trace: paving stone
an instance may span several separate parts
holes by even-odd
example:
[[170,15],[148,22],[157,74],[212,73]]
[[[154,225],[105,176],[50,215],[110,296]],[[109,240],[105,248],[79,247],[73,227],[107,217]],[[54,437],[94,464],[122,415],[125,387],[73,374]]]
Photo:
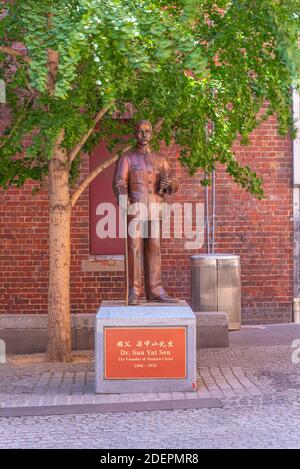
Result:
[[211,409],[117,413],[36,417],[0,418],[0,447],[59,447],[130,448],[134,447],[161,448],[243,447],[247,448],[264,447],[299,447],[300,387],[300,366],[295,366],[291,361],[291,347],[287,345],[246,346],[223,349],[201,349],[201,364],[198,368],[197,393],[163,393],[120,395],[94,395],[94,378],[93,363],[56,365],[44,364],[26,366],[0,365],[0,408],[30,406],[110,403],[192,399],[215,397],[221,400],[223,409]]
[[300,442],[299,428],[300,406],[295,409],[293,405],[251,406],[236,407],[234,413],[231,405],[220,409],[208,409],[180,411],[134,412],[95,415],[91,414],[41,417],[0,418],[0,448],[89,448],[104,449],[123,448],[161,449],[226,448],[299,448]]

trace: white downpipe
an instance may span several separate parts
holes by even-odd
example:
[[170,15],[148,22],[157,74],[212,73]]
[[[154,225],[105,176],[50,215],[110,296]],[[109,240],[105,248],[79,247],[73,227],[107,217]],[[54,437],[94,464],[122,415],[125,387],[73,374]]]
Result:
[[293,88],[293,117],[295,124],[296,132],[296,137],[293,142],[293,209],[294,231],[294,293],[295,297],[293,303],[293,322],[300,323],[300,249],[300,177],[300,97],[299,93]]
[[293,322],[299,324],[300,322],[300,298],[294,298],[293,303]]
[[300,186],[300,97],[299,93],[293,88],[293,118],[295,123],[296,133],[296,137],[293,141],[293,186]]

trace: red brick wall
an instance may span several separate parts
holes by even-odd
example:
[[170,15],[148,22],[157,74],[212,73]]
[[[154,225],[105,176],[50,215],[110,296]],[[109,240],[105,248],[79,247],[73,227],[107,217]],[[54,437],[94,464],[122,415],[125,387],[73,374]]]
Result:
[[[246,147],[235,146],[238,158],[255,170],[263,177],[266,196],[265,200],[258,201],[231,182],[229,176],[219,167],[217,171],[217,213],[216,252],[238,253],[241,257],[242,275],[242,322],[273,322],[288,321],[292,320],[293,272],[292,172],[292,144],[288,137],[277,137],[276,120],[272,118],[253,133],[251,144]],[[44,191],[33,196],[31,192],[33,185],[28,183],[21,189],[0,190],[0,313],[46,313],[47,307],[48,250],[47,229],[47,195]],[[89,196],[86,190],[74,210],[72,224],[72,246],[71,291],[72,312],[94,312],[102,299],[123,298],[123,272],[81,272],[81,261],[89,259]],[[190,279],[189,256],[196,252],[183,249],[184,240],[171,239],[162,241],[162,273],[165,286],[170,294],[189,300],[190,296]],[[180,191],[173,197],[171,201],[203,201],[204,190],[199,184],[200,174],[192,178],[180,166],[176,159],[176,148],[164,150],[172,165],[181,175]],[[82,175],[88,171],[88,162],[86,158],[82,165]],[[204,246],[199,252],[205,252]]]

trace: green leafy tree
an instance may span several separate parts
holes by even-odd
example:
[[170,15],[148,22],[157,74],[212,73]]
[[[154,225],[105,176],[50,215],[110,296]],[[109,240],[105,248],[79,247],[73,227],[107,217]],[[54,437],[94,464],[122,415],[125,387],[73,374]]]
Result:
[[[0,78],[5,80],[7,100],[10,111],[10,122],[0,139],[0,185],[6,189],[12,185],[21,186],[28,179],[38,180],[47,187],[49,198],[49,243],[48,359],[52,361],[67,361],[71,359],[71,341],[69,283],[70,259],[70,221],[72,209],[83,191],[97,175],[116,160],[121,152],[130,147],[133,122],[143,117],[151,120],[155,127],[155,147],[163,140],[168,144],[175,142],[181,146],[181,162],[194,174],[200,167],[209,175],[218,162],[224,165],[235,181],[257,197],[263,197],[262,182],[252,169],[240,165],[231,149],[233,141],[240,136],[245,143],[251,131],[272,114],[277,114],[280,132],[293,131],[293,124],[290,109],[292,84],[298,87],[299,67],[298,35],[299,23],[299,0],[293,0],[213,0],[60,0],[16,0],[4,3],[0,24]],[[77,179],[82,153],[90,151],[100,139],[105,140],[113,156],[96,168],[80,183]],[[122,112],[128,103],[132,103],[135,118],[128,121],[115,118],[117,112]],[[24,148],[24,137],[32,139],[30,145]],[[24,50],[19,50],[15,45],[24,44]]]

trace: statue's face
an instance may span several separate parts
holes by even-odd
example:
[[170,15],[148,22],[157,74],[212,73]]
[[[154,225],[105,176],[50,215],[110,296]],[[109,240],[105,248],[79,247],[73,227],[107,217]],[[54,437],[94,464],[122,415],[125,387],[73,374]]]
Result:
[[152,135],[152,128],[150,124],[146,123],[140,123],[137,127],[136,129],[136,133],[135,133],[138,144],[144,146],[148,145],[150,143]]

